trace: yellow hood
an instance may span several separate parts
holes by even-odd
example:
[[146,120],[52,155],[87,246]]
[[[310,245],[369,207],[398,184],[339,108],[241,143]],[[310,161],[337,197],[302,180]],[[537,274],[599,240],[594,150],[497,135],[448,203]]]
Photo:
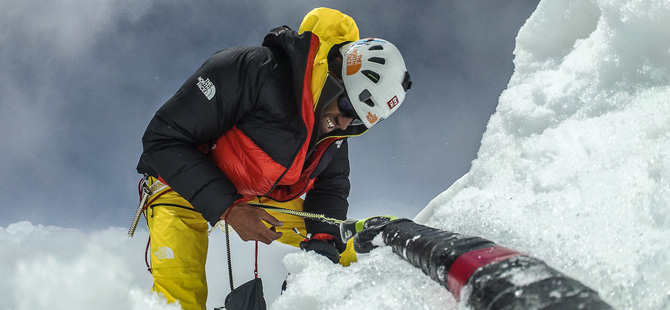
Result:
[[313,32],[319,39],[319,47],[315,57],[312,74],[311,88],[315,106],[318,100],[323,86],[328,73],[328,68],[327,55],[333,45],[348,41],[355,41],[359,40],[359,30],[354,20],[350,17],[336,10],[328,8],[315,8],[305,16],[299,28],[299,33],[301,34],[306,31]]

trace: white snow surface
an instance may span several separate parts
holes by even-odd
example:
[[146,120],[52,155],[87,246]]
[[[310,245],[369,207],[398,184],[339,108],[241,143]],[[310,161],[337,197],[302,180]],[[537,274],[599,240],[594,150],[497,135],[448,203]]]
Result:
[[[519,32],[515,52],[515,70],[482,139],[482,145],[469,173],[429,204],[415,220],[437,228],[487,238],[503,246],[529,254],[598,291],[602,298],[617,309],[670,309],[670,3],[666,0],[543,0]],[[134,239],[126,237],[126,227],[90,232],[18,222],[0,230],[0,309],[179,309],[150,293],[151,281],[142,259],[147,233],[140,229]],[[277,245],[261,248],[260,268],[270,309],[462,309],[467,306],[457,303],[449,292],[386,248],[378,248],[348,268],[335,265],[318,256]],[[222,234],[213,234],[207,268],[211,286],[208,310],[220,305],[228,291]],[[236,286],[253,277],[252,246],[242,255],[235,253]],[[288,272],[288,290],[280,297],[278,287]],[[520,274],[519,282],[533,281]]]

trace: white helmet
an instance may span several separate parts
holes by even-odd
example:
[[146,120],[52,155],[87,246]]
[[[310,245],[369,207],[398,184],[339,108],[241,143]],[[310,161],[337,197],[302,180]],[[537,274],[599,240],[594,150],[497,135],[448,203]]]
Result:
[[354,109],[364,125],[368,128],[391,115],[403,102],[406,92],[412,85],[402,56],[398,49],[390,42],[375,38],[368,38],[348,43],[339,48],[343,56],[342,71],[342,79],[347,93]]

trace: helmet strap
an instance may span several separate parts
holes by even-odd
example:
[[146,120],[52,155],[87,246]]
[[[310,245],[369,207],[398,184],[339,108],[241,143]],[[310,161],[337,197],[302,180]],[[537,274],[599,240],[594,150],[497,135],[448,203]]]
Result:
[[328,66],[330,75],[335,77],[340,83],[342,78],[341,74],[342,70],[343,57],[340,52],[340,47],[348,42],[344,42],[346,43],[337,44],[332,47],[329,52],[327,58],[328,62]]

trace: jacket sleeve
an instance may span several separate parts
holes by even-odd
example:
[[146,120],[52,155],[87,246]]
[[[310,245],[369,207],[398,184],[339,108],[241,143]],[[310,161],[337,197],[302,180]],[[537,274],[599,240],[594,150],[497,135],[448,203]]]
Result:
[[178,193],[193,205],[210,224],[214,225],[222,214],[233,202],[241,197],[234,186],[198,146],[211,143],[253,110],[259,83],[272,67],[273,59],[268,49],[259,48],[236,48],[220,51],[209,58],[157,112],[149,124],[142,139],[144,149],[138,167],[138,172],[161,177]]
[[[304,207],[305,211],[321,214],[325,214],[328,217],[344,220],[347,218],[348,204],[348,198],[350,190],[350,185],[349,176],[350,170],[348,154],[348,144],[345,138],[338,149],[335,142],[329,147],[334,149],[334,153],[330,162],[324,171],[319,174],[314,184],[313,189],[308,192],[305,198]],[[306,220],[306,224],[307,232],[312,234],[321,233],[327,233],[333,235],[336,239],[338,250],[343,251],[345,246],[340,237],[339,227],[322,222]],[[324,155],[323,160],[327,160]]]

